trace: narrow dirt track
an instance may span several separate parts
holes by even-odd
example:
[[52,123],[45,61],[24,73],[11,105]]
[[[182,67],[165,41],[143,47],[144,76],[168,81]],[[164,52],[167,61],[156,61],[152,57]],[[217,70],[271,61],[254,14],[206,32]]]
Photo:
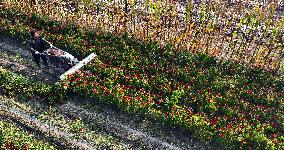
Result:
[[[11,103],[9,99],[3,97],[0,101],[0,119],[16,123],[24,129],[33,131],[37,136],[46,140],[52,143],[59,149],[199,149],[213,149],[209,144],[200,142],[190,135],[185,133],[179,129],[174,128],[155,122],[155,120],[150,121],[130,114],[126,114],[108,105],[99,103],[92,99],[88,99],[75,96],[71,96],[70,99],[62,104],[57,104],[54,106],[48,106],[39,100],[32,100],[28,102],[17,102]],[[56,67],[51,62],[49,68],[37,67],[33,61],[31,55],[26,47],[20,41],[10,37],[0,36],[0,65],[5,69],[24,76],[36,81],[42,81],[50,83],[56,82],[61,74],[65,71],[64,68]],[[116,144],[113,144],[99,143],[82,135],[79,136],[75,133],[63,131],[66,130],[57,122],[50,122],[50,119],[56,120],[56,117],[52,117],[46,120],[43,120],[39,117],[46,112],[50,112],[53,116],[59,115],[68,120],[73,121],[79,118],[86,125],[87,131],[95,130],[99,131],[100,135],[107,138],[110,137],[114,139],[109,142]],[[23,105],[28,108],[28,110],[22,109],[19,105]]]

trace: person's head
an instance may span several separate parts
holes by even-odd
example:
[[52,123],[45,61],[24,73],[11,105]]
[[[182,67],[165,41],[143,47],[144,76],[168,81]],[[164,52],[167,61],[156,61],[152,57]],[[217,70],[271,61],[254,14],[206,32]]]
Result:
[[37,38],[39,38],[41,33],[40,32],[40,31],[35,30],[31,30],[30,32],[32,37],[36,39]]
[[41,36],[41,32],[40,31],[36,31],[34,35],[35,38],[39,38]]

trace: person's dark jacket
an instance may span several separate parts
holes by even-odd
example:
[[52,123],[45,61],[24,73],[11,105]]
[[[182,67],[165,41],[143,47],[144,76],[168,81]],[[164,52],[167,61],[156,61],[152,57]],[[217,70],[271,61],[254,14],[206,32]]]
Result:
[[37,38],[39,39],[35,39],[31,40],[29,45],[30,45],[32,49],[33,47],[33,50],[40,52],[38,53],[43,53],[46,49],[50,48],[50,45],[41,38]]

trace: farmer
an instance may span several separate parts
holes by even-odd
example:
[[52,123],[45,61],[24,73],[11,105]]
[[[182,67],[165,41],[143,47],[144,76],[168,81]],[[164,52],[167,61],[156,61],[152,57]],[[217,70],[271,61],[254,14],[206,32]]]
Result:
[[33,30],[30,32],[32,36],[32,39],[29,44],[31,48],[31,52],[34,60],[37,65],[40,66],[40,59],[42,60],[45,66],[48,66],[47,58],[45,54],[45,50],[46,50],[51,46],[48,43],[43,40],[40,34],[40,31]]

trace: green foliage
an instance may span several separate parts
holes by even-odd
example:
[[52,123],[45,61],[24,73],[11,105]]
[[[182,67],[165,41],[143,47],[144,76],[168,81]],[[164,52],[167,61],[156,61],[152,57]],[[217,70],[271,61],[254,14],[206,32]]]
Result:
[[2,121],[0,121],[0,149],[19,149],[23,147],[23,145],[26,145],[28,149],[55,149],[53,146],[48,143],[38,140],[31,134],[22,130],[22,129],[17,127],[14,125],[13,124]]
[[[101,99],[107,100],[116,104],[126,111],[135,112],[145,112],[146,114],[162,116],[167,120],[175,124],[182,125],[192,131],[193,130],[197,136],[205,140],[212,139],[220,139],[224,145],[237,145],[237,147],[247,147],[250,143],[241,143],[244,141],[236,141],[237,137],[233,138],[229,137],[240,133],[247,140],[252,140],[255,148],[261,147],[256,143],[263,143],[271,147],[279,147],[267,140],[263,140],[263,136],[257,137],[245,137],[246,133],[242,131],[236,133],[234,130],[238,130],[240,126],[229,127],[233,124],[246,124],[249,132],[258,132],[253,127],[255,122],[259,122],[260,126],[265,127],[264,120],[271,120],[274,112],[279,112],[283,109],[281,103],[283,100],[283,88],[282,83],[276,82],[271,74],[258,69],[252,69],[244,67],[235,63],[227,62],[218,63],[214,58],[203,54],[193,55],[185,52],[171,53],[170,55],[160,49],[155,43],[147,45],[147,48],[138,49],[134,52],[130,45],[121,47],[124,40],[123,38],[121,42],[116,41],[108,44],[114,46],[118,43],[119,51],[115,51],[111,48],[107,47],[96,51],[103,62],[95,62],[86,66],[85,70],[90,70],[92,74],[85,74],[84,71],[74,75],[67,82],[69,88],[77,92],[82,93]],[[277,141],[281,141],[280,129],[275,128],[277,135]],[[256,115],[264,114],[259,119],[255,119],[245,113]],[[269,91],[272,92],[267,96],[266,89],[272,88],[276,90]],[[267,107],[267,116],[260,111]],[[265,134],[265,138],[269,139],[270,134]],[[193,122],[184,122],[190,118]],[[228,118],[223,120],[215,118]],[[243,116],[248,119],[242,120]]]
[[22,76],[18,75],[12,73],[2,69],[1,71],[0,69],[0,86],[3,90],[3,94],[9,96],[14,97],[18,97],[23,100],[28,100],[33,98],[34,97],[43,99],[47,100],[52,103],[57,102],[64,100],[64,99],[66,92],[60,85],[54,85],[48,84],[32,81]]

